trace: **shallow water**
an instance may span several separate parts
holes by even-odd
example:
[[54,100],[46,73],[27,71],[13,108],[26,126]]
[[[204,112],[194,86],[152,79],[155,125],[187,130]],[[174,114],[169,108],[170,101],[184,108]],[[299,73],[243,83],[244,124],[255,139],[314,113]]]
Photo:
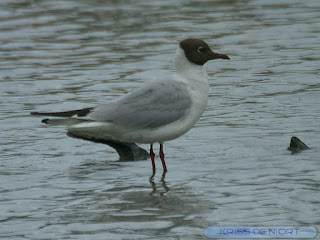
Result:
[[[1,86],[0,105],[0,178],[1,182],[0,193],[0,238],[6,239],[204,239],[203,228],[208,225],[265,225],[316,226],[320,224],[320,136],[320,83],[319,79],[320,63],[320,1],[302,1],[191,1],[98,1],[6,1],[0,2],[0,81]],[[212,61],[206,65],[210,80],[210,98],[207,110],[194,128],[182,137],[164,144],[168,170],[165,186],[160,180],[160,158],[156,163],[159,170],[153,186],[147,181],[152,169],[149,161],[119,162],[116,152],[107,146],[66,137],[64,127],[42,125],[39,118],[29,116],[29,111],[64,110],[85,107],[108,101],[122,95],[144,83],[174,72],[173,58],[178,42],[187,37],[197,37],[206,40],[215,51],[228,54],[232,61]],[[294,155],[287,151],[291,136],[297,136],[312,149]]]

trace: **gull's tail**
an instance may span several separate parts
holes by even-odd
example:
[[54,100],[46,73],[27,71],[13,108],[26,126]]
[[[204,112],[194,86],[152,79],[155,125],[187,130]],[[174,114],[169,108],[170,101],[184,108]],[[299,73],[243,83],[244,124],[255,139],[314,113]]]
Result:
[[71,110],[73,111],[55,112],[31,112],[30,115],[41,116],[45,116],[62,117],[62,119],[49,119],[47,118],[42,120],[42,123],[58,125],[65,125],[69,126],[72,125],[86,121],[85,119],[79,119],[75,117],[83,117],[87,115],[93,108],[83,108],[85,109]]
[[73,111],[56,112],[33,112],[29,113],[32,115],[43,116],[47,116],[64,117],[70,117],[74,116],[81,117],[85,116],[94,108],[83,108],[85,109],[71,110]]

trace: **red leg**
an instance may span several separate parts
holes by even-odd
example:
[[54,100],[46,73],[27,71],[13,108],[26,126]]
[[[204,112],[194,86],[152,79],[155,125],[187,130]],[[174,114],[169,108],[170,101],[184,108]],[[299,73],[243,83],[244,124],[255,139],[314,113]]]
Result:
[[163,148],[163,144],[160,144],[160,151],[159,153],[163,168],[163,170],[162,179],[161,179],[163,182],[167,171],[167,169],[164,157]]
[[152,166],[152,175],[150,177],[150,181],[153,181],[153,177],[154,177],[156,172],[155,163],[154,159],[155,155],[153,151],[153,144],[150,144],[150,155]]

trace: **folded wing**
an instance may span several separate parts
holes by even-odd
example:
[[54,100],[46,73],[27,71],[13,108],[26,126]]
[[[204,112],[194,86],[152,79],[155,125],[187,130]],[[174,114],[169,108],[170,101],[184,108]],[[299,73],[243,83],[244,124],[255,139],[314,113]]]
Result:
[[191,98],[185,84],[180,82],[169,80],[165,80],[163,81],[157,81],[136,90],[115,101],[108,104],[103,104],[96,107],[88,114],[87,118],[94,121],[105,122],[111,122],[118,125],[122,125],[127,127],[142,128],[154,128],[162,126],[178,120],[189,114],[192,102]]

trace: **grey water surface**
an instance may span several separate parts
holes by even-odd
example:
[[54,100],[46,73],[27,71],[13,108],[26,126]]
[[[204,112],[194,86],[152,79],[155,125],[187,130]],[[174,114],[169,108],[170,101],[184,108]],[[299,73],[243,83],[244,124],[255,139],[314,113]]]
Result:
[[[0,0],[0,239],[204,239],[204,226],[229,225],[315,226],[319,229],[320,222],[320,0],[301,1],[283,0],[277,1],[231,0],[186,1],[182,0],[165,1],[37,0]],[[216,51],[230,55],[231,61],[211,61],[207,65],[211,88],[207,110],[193,129],[178,139],[165,143],[164,148],[168,170],[165,183],[160,182],[162,166],[158,155],[156,163],[158,171],[153,185],[148,180],[152,170],[150,161],[121,162],[116,152],[108,146],[66,137],[64,127],[43,125],[39,117],[29,116],[30,111],[69,110],[93,106],[116,98],[145,83],[170,74],[174,71],[173,57],[179,41],[188,37],[202,38]],[[311,149],[293,155],[287,150],[292,136],[298,136]],[[149,145],[140,145],[147,150]]]

